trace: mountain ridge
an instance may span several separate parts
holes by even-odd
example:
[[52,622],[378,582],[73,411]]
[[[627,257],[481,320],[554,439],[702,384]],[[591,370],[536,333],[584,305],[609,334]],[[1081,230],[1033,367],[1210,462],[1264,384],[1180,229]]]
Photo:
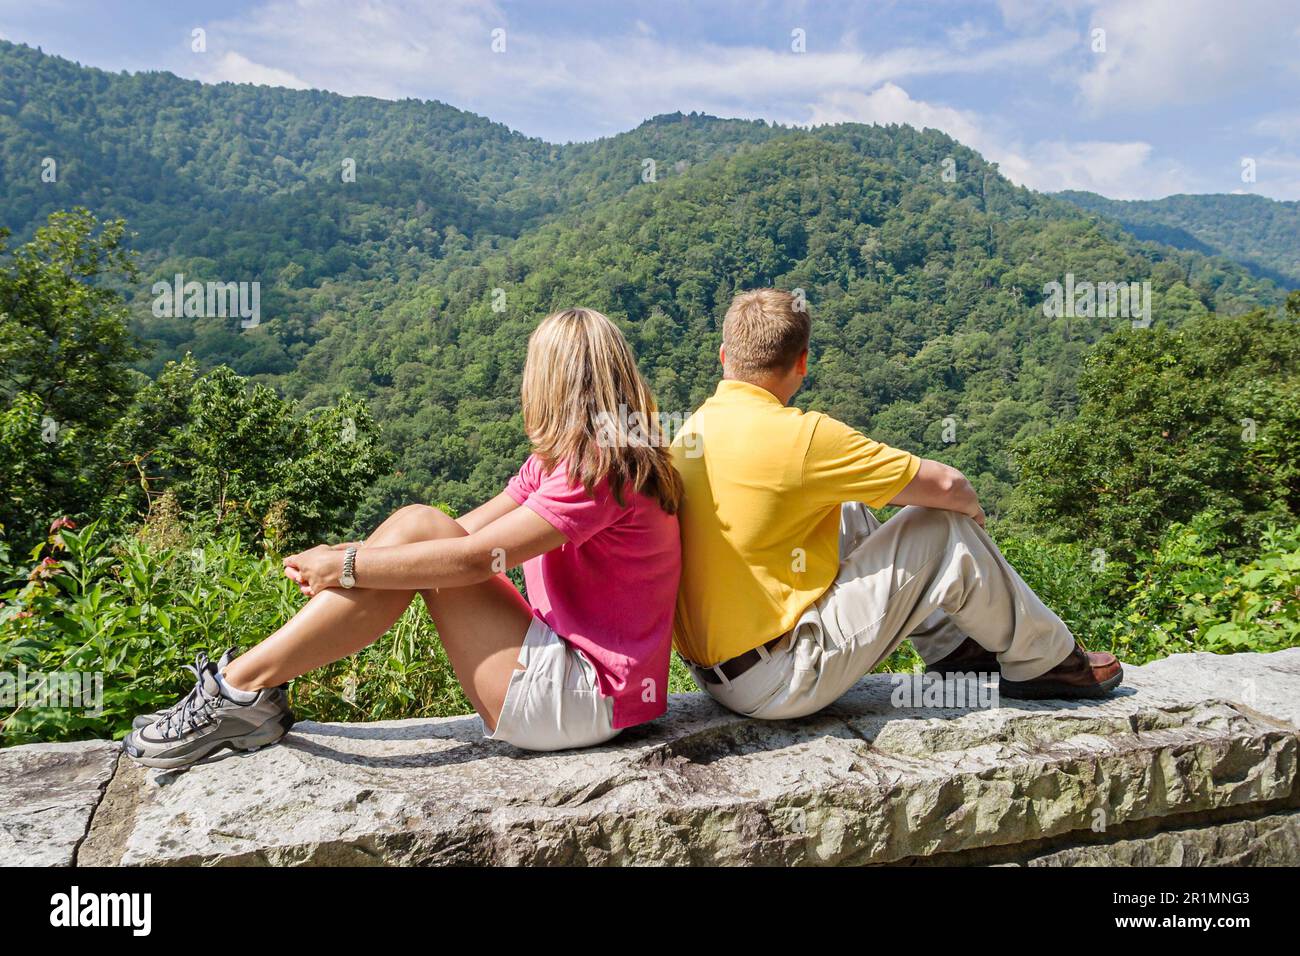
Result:
[[[611,138],[554,147],[435,101],[390,101],[232,84],[208,85],[163,74],[86,74],[68,61],[0,42],[0,211],[19,234],[48,210],[84,204],[101,217],[123,215],[136,233],[142,280],[123,287],[140,335],[155,346],[147,374],[191,352],[205,368],[224,363],[313,407],[352,391],[371,401],[401,461],[361,508],[362,526],[409,500],[439,501],[461,510],[496,492],[527,451],[517,410],[518,378],[528,331],[546,311],[578,302],[608,312],[626,331],[663,408],[686,411],[702,400],[715,382],[719,321],[732,292],[762,284],[804,288],[815,312],[814,371],[799,404],[820,407],[879,438],[956,464],[970,475],[994,513],[1016,480],[1011,446],[1073,412],[1077,374],[1088,345],[1118,322],[1050,319],[1041,308],[1044,287],[1066,276],[1151,284],[1158,324],[1215,311],[1233,313],[1282,300],[1279,288],[1229,261],[1141,240],[1066,200],[1013,185],[985,158],[937,130],[851,124],[806,129],[680,113],[662,114]],[[264,322],[248,330],[222,318],[156,317],[150,307],[152,282],[176,276],[261,282]],[[60,156],[58,182],[39,185],[40,158]],[[356,160],[354,182],[341,176],[347,158]],[[12,94],[19,83],[41,96]]]
[[1066,191],[1053,194],[1087,211],[1108,217],[1138,238],[1213,255],[1223,256],[1247,267],[1255,275],[1292,288],[1300,286],[1300,201],[1281,201],[1254,194],[1224,193],[1202,194],[1177,194],[1154,200],[1114,200],[1092,192]]

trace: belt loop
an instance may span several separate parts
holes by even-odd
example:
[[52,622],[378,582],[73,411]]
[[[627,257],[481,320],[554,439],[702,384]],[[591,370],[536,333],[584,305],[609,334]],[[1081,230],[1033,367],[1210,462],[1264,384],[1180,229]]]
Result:
[[714,666],[709,668],[719,679],[723,686],[727,689],[731,689],[732,682],[722,670],[720,666]]
[[760,658],[760,661],[765,662],[770,659],[770,654],[765,645],[759,645],[756,650]]

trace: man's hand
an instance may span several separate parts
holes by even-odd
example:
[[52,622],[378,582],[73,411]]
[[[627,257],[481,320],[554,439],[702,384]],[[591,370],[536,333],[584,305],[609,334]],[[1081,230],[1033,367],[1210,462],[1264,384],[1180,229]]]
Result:
[[301,592],[310,597],[334,587],[338,587],[343,565],[343,551],[323,544],[303,552],[283,558],[285,575],[298,584]]

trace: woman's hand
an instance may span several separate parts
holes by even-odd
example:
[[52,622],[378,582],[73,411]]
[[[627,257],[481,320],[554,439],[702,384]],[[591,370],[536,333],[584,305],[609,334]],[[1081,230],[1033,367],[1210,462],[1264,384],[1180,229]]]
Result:
[[283,558],[285,575],[298,584],[301,592],[308,597],[313,596],[333,587],[338,587],[343,565],[344,552],[327,545],[319,545],[311,549]]

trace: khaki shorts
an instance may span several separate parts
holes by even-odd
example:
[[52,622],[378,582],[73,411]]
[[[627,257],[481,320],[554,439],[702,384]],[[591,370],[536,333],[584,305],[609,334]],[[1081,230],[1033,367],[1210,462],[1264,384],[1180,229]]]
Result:
[[517,659],[523,670],[516,669],[510,681],[495,732],[484,734],[490,739],[505,741],[521,749],[533,751],[550,751],[588,747],[607,742],[620,733],[612,725],[613,699],[600,694],[595,667],[584,653],[564,641],[539,618],[533,617]]

